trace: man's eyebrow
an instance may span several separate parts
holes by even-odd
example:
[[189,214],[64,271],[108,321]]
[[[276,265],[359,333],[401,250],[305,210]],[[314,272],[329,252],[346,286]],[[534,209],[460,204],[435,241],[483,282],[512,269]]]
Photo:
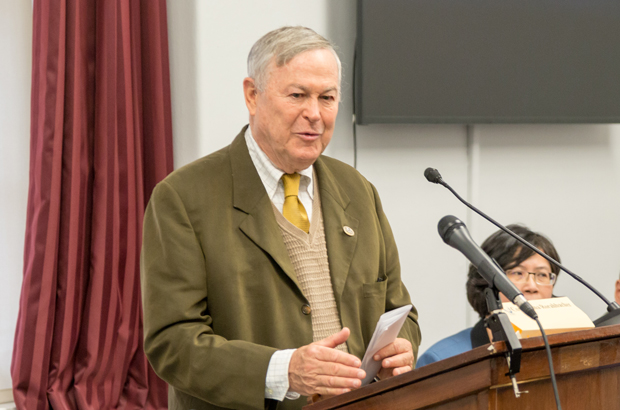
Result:
[[291,84],[290,83],[289,88],[294,88],[302,90],[304,93],[308,93],[309,92],[308,88],[300,84]]
[[[297,88],[301,90],[305,93],[309,93],[310,91],[308,88],[300,84],[290,84],[289,87],[293,88]],[[324,94],[330,92],[336,92],[338,91],[338,87],[337,87],[333,86],[335,87],[330,87],[322,91],[321,94]]]

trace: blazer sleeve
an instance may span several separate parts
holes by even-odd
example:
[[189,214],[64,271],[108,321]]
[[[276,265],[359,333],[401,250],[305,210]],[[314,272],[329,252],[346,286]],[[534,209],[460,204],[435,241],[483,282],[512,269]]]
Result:
[[228,340],[215,334],[212,327],[213,320],[209,312],[206,265],[204,254],[182,200],[171,185],[164,181],[155,188],[145,214],[143,230],[143,241],[141,257],[141,279],[144,319],[144,344],[146,355],[156,373],[169,384],[186,393],[217,406],[241,409],[264,409],[265,378],[270,358],[277,349],[240,340]]

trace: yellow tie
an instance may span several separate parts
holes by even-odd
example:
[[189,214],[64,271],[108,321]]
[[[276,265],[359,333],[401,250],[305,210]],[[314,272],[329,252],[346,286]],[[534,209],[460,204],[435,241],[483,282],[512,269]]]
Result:
[[289,221],[297,227],[307,233],[309,232],[309,227],[310,225],[306,211],[303,205],[299,200],[298,195],[300,180],[300,174],[296,173],[292,174],[284,174],[282,177],[285,198],[283,208],[283,216]]

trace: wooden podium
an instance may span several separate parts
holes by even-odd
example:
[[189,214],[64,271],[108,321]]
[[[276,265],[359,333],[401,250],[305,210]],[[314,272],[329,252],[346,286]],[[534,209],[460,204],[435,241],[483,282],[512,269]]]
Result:
[[[304,410],[352,409],[403,409],[480,410],[495,409],[500,410],[555,409],[556,405],[549,376],[549,367],[542,337],[521,340],[523,348],[520,373],[516,377],[522,394],[520,398],[516,398],[509,378],[505,375],[508,370],[505,357],[506,345],[502,342],[487,345],[448,359],[425,366],[408,373],[366,386],[358,390],[304,407]],[[553,361],[561,403],[563,410],[620,410],[620,324],[588,330],[547,336],[552,350]]]

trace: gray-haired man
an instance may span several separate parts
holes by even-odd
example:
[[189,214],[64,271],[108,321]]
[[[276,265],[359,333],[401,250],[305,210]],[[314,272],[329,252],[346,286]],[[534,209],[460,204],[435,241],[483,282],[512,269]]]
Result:
[[[315,32],[304,27],[285,27],[266,34],[253,46],[248,59],[248,76],[243,83],[250,122],[229,146],[176,171],[156,187],[145,216],[142,273],[145,325],[145,350],[155,371],[170,384],[170,409],[260,408],[277,405],[282,408],[301,408],[304,400],[293,400],[301,395],[337,395],[358,387],[365,374],[358,368],[380,314],[411,302],[402,281],[395,242],[375,188],[353,168],[321,154],[332,138],[340,97],[340,62],[331,44]],[[397,340],[379,352],[375,359],[382,361],[381,378],[411,371],[420,339],[415,308],[410,314]]]

